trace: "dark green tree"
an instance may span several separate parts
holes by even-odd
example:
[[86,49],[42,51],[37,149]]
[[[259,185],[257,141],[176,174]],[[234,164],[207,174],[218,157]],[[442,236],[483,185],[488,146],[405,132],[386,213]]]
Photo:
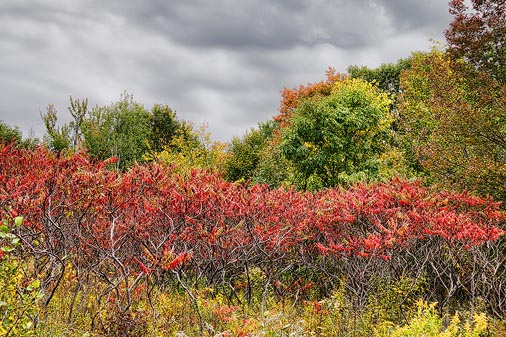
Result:
[[261,153],[267,145],[268,141],[272,138],[274,130],[277,128],[277,124],[273,120],[258,124],[258,128],[252,129],[245,134],[242,138],[234,137],[230,143],[228,152],[228,156],[225,162],[225,178],[230,181],[246,180],[251,179],[255,176],[257,168],[260,162]]
[[351,78],[358,78],[370,82],[376,83],[377,87],[387,92],[397,95],[400,91],[400,78],[401,72],[410,68],[411,66],[411,58],[397,60],[397,63],[388,63],[372,69],[365,66],[349,66],[347,70]]
[[155,104],[151,110],[149,120],[150,132],[149,143],[150,151],[155,152],[162,152],[166,147],[170,147],[173,139],[181,130],[185,129],[184,123],[180,121],[176,118],[176,112],[166,105]]

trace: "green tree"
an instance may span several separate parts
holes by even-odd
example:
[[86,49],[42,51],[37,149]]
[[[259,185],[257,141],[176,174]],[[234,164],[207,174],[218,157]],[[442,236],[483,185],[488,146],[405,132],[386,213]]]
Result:
[[7,124],[0,119],[0,143],[4,143],[4,144],[13,142],[17,146],[25,148],[34,148],[39,142],[38,138],[33,137],[22,138],[22,133],[20,132],[18,127],[12,127]]
[[67,109],[73,118],[68,124],[64,124],[60,126],[57,125],[58,118],[57,115],[57,111],[54,106],[50,104],[47,109],[46,113],[42,115],[42,118],[46,127],[45,142],[49,148],[55,151],[63,151],[73,149],[79,149],[82,145],[82,125],[88,114],[88,99],[81,100],[77,99],[74,100],[70,95],[70,105]]
[[151,110],[149,121],[150,129],[150,135],[148,139],[151,152],[162,152],[166,147],[170,147],[174,137],[178,136],[182,133],[188,135],[188,132],[183,132],[188,129],[184,122],[179,121],[176,117],[176,112],[166,105],[155,104]]
[[68,128],[70,135],[71,146],[75,148],[82,146],[82,125],[86,118],[88,113],[88,99],[78,100],[80,99],[74,99],[70,95],[70,105],[68,108],[69,112],[73,118],[73,119],[69,124]]
[[13,142],[17,143],[21,142],[22,138],[21,132],[20,132],[18,128],[14,127],[14,128],[7,125],[4,121],[0,120],[0,143],[8,143]]
[[235,137],[231,140],[228,151],[228,155],[224,165],[225,167],[225,171],[224,175],[227,180],[232,181],[245,180],[252,179],[255,175],[261,159],[261,153],[273,136],[273,134],[277,128],[277,124],[273,121],[268,121],[264,123],[259,123],[258,128],[252,129],[245,134],[242,138]]
[[379,88],[387,92],[397,95],[400,91],[400,76],[402,71],[410,68],[411,64],[411,59],[409,58],[397,60],[397,63],[393,63],[383,64],[376,68],[371,69],[365,66],[349,66],[347,70],[351,78],[358,78],[370,82],[374,82],[377,86]]
[[44,137],[44,141],[51,150],[56,151],[61,151],[68,150],[71,145],[70,127],[66,124],[59,126],[57,124],[58,117],[57,116],[57,111],[54,105],[50,104],[47,108],[46,114],[41,115],[46,128],[46,133]]
[[151,136],[150,119],[150,114],[142,105],[134,101],[132,95],[123,94],[118,102],[114,103],[109,106],[97,107],[91,110],[88,115],[82,123],[82,130],[84,141],[84,145],[92,157],[102,160],[112,157],[117,157],[120,159],[117,165],[118,169],[123,170],[129,167],[136,161],[141,162],[145,153],[148,149],[148,140]]
[[380,167],[379,156],[385,149],[385,145],[391,137],[391,131],[390,127],[393,119],[389,111],[391,100],[388,94],[382,92],[372,84],[359,79],[350,79],[335,83],[332,92],[329,96],[313,100],[304,101],[298,107],[288,126],[283,131],[283,137],[280,147],[281,151],[294,168],[292,180],[298,188],[311,190],[334,186],[367,178],[374,178],[378,176]]
[[281,142],[281,134],[277,131],[271,140],[269,140],[259,153],[259,161],[252,178],[253,183],[267,184],[272,188],[283,186],[289,187],[291,183],[288,177],[292,176],[293,168],[290,162],[283,154],[279,145]]

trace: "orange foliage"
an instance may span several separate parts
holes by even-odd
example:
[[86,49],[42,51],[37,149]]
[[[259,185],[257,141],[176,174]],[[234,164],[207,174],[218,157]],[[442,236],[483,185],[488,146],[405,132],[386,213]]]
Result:
[[326,72],[326,80],[315,83],[309,83],[305,86],[301,85],[297,88],[289,89],[285,87],[282,91],[282,98],[278,115],[274,117],[275,121],[282,125],[286,124],[296,108],[300,100],[305,99],[322,97],[330,95],[333,86],[335,82],[346,80],[346,75],[338,73],[331,66]]

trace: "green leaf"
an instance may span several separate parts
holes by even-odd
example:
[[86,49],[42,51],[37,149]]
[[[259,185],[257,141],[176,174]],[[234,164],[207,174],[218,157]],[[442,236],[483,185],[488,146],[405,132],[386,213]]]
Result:
[[20,227],[22,225],[24,218],[21,216],[16,216],[14,220],[15,226]]
[[37,280],[32,281],[27,287],[26,289],[29,291],[31,291],[39,288],[40,286],[40,280],[37,279]]
[[15,248],[10,246],[3,246],[5,247],[1,247],[0,250],[1,250],[6,253],[7,253],[11,252],[15,250]]

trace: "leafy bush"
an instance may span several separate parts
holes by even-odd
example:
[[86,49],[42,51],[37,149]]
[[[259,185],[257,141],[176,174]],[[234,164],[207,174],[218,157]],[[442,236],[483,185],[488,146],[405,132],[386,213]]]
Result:
[[[23,269],[26,265],[25,262],[15,255],[15,251],[20,244],[20,239],[10,231],[8,220],[3,220],[0,226],[0,321],[0,336],[15,336],[22,337],[35,336],[35,328],[34,324],[37,320],[38,316],[38,310],[37,301],[41,296],[39,290],[40,284],[39,280],[34,280],[27,278]],[[17,228],[22,225],[23,217],[15,217],[14,223]]]

